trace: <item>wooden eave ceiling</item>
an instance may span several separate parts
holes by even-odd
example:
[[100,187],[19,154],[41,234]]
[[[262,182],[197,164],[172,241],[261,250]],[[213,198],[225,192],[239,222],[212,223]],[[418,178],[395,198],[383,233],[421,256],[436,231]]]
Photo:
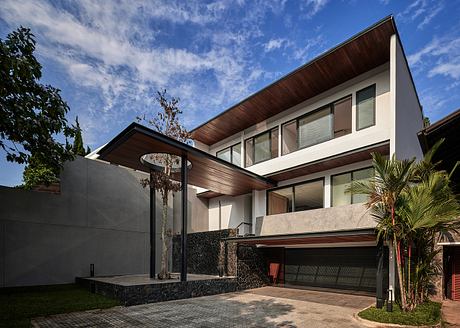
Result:
[[389,141],[365,147],[352,151],[340,154],[314,162],[303,165],[283,171],[273,173],[265,176],[275,181],[282,181],[318,172],[323,171],[342,166],[367,160],[372,158],[371,154],[375,152],[384,155],[389,155]]
[[363,242],[371,242],[376,241],[376,234],[372,232],[363,233],[358,232],[352,233],[341,235],[307,236],[309,235],[301,236],[286,236],[282,237],[276,236],[266,236],[242,238],[239,241],[238,238],[233,238],[231,241],[246,245],[271,246],[307,245],[329,243],[340,243]]
[[263,89],[225,111],[192,131],[192,138],[205,144],[210,145],[267,119],[287,109],[349,80],[363,73],[388,62],[390,57],[390,37],[397,32],[393,17],[388,17],[320,56],[316,58]]
[[[273,187],[275,183],[268,179],[255,174],[232,164],[224,161],[193,147],[167,137],[143,126],[136,123],[133,123],[99,151],[99,159],[140,171],[149,172],[149,169],[140,162],[140,157],[148,153],[167,153],[177,155],[187,154],[188,160],[192,163],[192,167],[189,171],[188,184],[208,189],[220,194],[231,195],[239,195],[251,192],[253,189],[257,190],[261,190]],[[180,182],[180,175],[175,175],[174,179]]]

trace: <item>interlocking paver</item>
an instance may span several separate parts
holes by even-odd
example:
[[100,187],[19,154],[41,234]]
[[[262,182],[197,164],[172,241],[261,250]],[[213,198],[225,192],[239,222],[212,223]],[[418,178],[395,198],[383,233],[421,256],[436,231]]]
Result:
[[357,311],[357,307],[370,305],[373,301],[372,297],[328,293],[315,291],[297,290],[283,288],[265,287],[244,292],[217,295],[181,300],[127,307],[117,307],[109,309],[72,313],[33,319],[34,327],[58,328],[69,327],[95,327],[99,328],[138,327],[210,327],[214,328],[233,327],[332,327],[352,328],[361,326],[353,319],[353,313]]

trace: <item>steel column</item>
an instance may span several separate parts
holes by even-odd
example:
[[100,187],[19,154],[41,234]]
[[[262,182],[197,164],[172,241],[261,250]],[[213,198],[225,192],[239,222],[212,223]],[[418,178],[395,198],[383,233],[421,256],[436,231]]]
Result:
[[181,158],[181,186],[182,190],[181,194],[182,202],[182,218],[181,241],[181,281],[187,281],[187,216],[188,212],[187,207],[188,198],[187,200],[188,179],[187,155],[183,154]]
[[156,259],[155,254],[156,225],[156,197],[155,188],[152,184],[153,179],[152,178],[153,175],[150,169],[150,239],[150,278],[155,278],[155,263]]

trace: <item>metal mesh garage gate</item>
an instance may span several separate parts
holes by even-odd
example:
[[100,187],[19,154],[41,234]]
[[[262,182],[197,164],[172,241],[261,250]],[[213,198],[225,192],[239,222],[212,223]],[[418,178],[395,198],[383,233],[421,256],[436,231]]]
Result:
[[317,287],[374,292],[376,291],[377,251],[376,247],[350,247],[348,248],[319,248],[297,249],[286,249],[285,258],[285,284]]

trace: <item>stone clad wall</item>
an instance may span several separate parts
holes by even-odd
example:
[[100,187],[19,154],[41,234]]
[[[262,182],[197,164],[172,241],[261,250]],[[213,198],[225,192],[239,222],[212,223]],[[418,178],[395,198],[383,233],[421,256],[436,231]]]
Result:
[[[225,229],[213,231],[193,233],[187,235],[187,260],[188,273],[200,274],[219,275],[219,270],[223,270],[223,274],[229,276],[236,276],[236,245],[225,243],[222,239],[236,236],[236,229]],[[181,240],[180,235],[173,236],[173,272],[180,272],[180,254]]]
[[[268,284],[268,279],[267,275],[268,269],[265,259],[261,251],[253,246],[247,246],[239,245],[235,242],[227,242],[223,241],[224,238],[236,236],[236,229],[221,230],[187,234],[187,244],[188,273],[200,274],[219,275],[219,268],[223,268],[223,274],[227,276],[237,276],[238,290],[261,287]],[[173,272],[180,272],[180,234],[173,237]]]

